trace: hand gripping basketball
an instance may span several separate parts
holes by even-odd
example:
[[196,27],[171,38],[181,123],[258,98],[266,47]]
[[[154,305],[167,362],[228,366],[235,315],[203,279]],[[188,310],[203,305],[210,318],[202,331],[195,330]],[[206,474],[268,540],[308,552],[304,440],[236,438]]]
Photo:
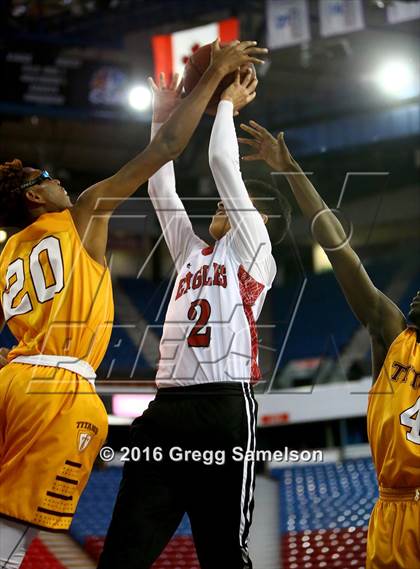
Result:
[[224,76],[235,71],[244,65],[248,64],[263,64],[265,61],[254,56],[258,55],[262,55],[268,52],[267,48],[259,48],[256,41],[244,41],[240,42],[237,40],[221,47],[218,39],[211,44],[210,55],[210,66],[219,69]]
[[241,42],[237,41],[231,43],[224,46],[220,44],[219,39],[214,42],[203,46],[192,55],[186,65],[184,70],[183,81],[185,93],[189,94],[209,67],[216,69],[222,78],[219,85],[210,101],[206,110],[208,114],[214,115],[216,112],[221,93],[234,82],[236,69],[241,68],[241,80],[245,77],[250,67],[255,77],[255,72],[254,63],[260,64],[264,61],[254,56],[267,53],[268,49],[256,47],[256,42],[252,41]]

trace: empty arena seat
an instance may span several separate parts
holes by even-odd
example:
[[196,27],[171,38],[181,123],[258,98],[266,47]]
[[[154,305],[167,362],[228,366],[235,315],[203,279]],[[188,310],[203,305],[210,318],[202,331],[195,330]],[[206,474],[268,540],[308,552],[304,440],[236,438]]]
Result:
[[94,470],[91,475],[86,488],[80,499],[77,511],[70,528],[71,535],[83,546],[87,537],[101,537],[105,536],[109,525],[122,474],[122,469],[117,467],[113,467],[100,470]]
[[133,342],[127,332],[127,326],[122,324],[116,319],[114,323],[110,340],[106,353],[97,371],[98,377],[104,378],[108,378],[125,376],[129,377],[134,369],[147,369],[149,366],[136,345]]
[[371,511],[378,495],[376,476],[370,457],[343,461],[342,463],[298,466],[290,468],[274,470],[272,475],[279,480],[281,541],[282,557],[285,569],[312,569],[325,568],[360,569],[365,568],[367,527]]
[[[328,271],[320,274],[302,275],[292,283],[281,287],[274,287],[270,294],[276,322],[275,339],[278,351],[283,350],[281,367],[285,366],[290,360],[323,356],[334,358],[344,349],[359,326],[358,322],[348,305],[332,271]],[[398,268],[390,259],[382,259],[372,262],[368,259],[363,261],[369,274],[377,287],[381,290],[386,290]],[[294,314],[293,325],[289,331],[288,327]]]
[[54,555],[50,552],[40,539],[35,538],[31,544],[26,554],[20,569],[67,569],[64,565],[56,559]]
[[[109,525],[122,474],[122,469],[117,467],[112,467],[101,470],[94,470],[79,503],[77,511],[70,529],[70,532],[74,539],[80,543],[91,557],[97,560],[103,548],[104,539]],[[154,565],[152,569],[199,569],[199,566],[192,537],[190,523],[186,515],[181,522],[173,538]]]
[[[279,482],[281,535],[280,539],[284,569],[360,569],[365,566],[367,526],[370,514],[377,497],[377,482],[371,458],[360,458],[333,463],[298,466],[273,470],[272,475]],[[82,498],[71,528],[71,533],[94,559],[98,559],[103,547],[104,538],[111,518],[113,506],[121,477],[121,468],[113,467],[93,472]],[[154,565],[152,569],[199,569],[189,521],[185,516],[173,538]]]
[[[160,556],[153,565],[151,569],[200,569],[199,563],[196,554],[194,543],[191,535],[175,535]],[[85,543],[85,549],[95,560],[99,559],[104,543],[104,538],[92,537],[87,537]]]
[[139,311],[149,324],[157,326],[155,331],[160,337],[161,333],[161,327],[163,324],[173,284],[170,281],[164,280],[157,282],[144,279],[125,278],[121,278],[120,283],[123,288]]
[[285,569],[321,568],[340,567],[344,569],[357,568],[365,568],[366,554],[367,528],[357,528],[353,526],[345,529],[325,530],[307,530],[303,532],[290,532],[282,538],[282,556]]
[[[356,329],[358,324],[347,305],[333,274],[329,272],[318,275],[311,275],[308,279],[300,298],[299,294],[303,285],[303,278],[295,283],[274,290],[271,297],[277,321],[276,332],[276,342],[279,349],[285,345],[281,364],[282,368],[290,359],[310,358],[319,356],[336,357],[337,351],[341,351],[347,343]],[[292,327],[287,338],[288,326],[295,310],[296,312]],[[316,328],[316,333],[309,331],[308,325]]]
[[[360,458],[334,463],[298,466],[273,470],[272,475],[279,482],[281,535],[280,539],[284,569],[362,569],[365,565],[367,527],[370,513],[377,497],[377,486],[375,472],[370,458]],[[70,531],[73,536],[94,559],[98,559],[103,547],[104,538],[109,524],[122,472],[120,468],[112,467],[94,471],[83,494]],[[189,521],[185,516],[173,538],[154,565],[152,569],[199,569]],[[22,569],[65,569],[45,551],[45,546],[37,540],[32,546]],[[37,559],[43,559],[42,564],[38,563]]]
[[173,538],[162,553],[157,561],[153,564],[152,569],[201,569],[197,558],[194,544],[191,536],[180,536],[178,535]]

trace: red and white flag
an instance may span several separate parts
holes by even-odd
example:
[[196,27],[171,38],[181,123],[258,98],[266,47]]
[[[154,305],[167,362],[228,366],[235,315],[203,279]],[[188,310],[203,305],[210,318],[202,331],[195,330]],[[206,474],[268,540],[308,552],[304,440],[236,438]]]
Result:
[[219,37],[221,42],[228,42],[239,39],[239,21],[236,17],[186,30],[179,31],[172,34],[153,36],[152,41],[155,69],[155,76],[157,80],[160,72],[164,72],[167,78],[171,78],[172,74],[177,72],[182,75],[184,67],[190,56],[202,46],[212,42]]

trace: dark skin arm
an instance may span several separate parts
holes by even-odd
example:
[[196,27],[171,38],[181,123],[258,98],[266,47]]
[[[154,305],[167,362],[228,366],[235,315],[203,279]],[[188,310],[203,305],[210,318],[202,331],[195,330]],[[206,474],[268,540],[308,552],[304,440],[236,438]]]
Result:
[[255,152],[243,160],[264,160],[273,170],[284,173],[299,206],[305,217],[310,221],[314,238],[324,249],[332,265],[335,275],[346,298],[355,315],[368,330],[371,336],[373,360],[373,374],[374,380],[378,376],[390,346],[395,339],[406,327],[406,321],[403,314],[395,304],[374,285],[362,264],[360,259],[351,246],[343,228],[335,214],[330,210],[290,153],[284,141],[283,132],[275,139],[266,129],[251,120],[249,125],[240,125],[253,138],[240,138],[239,141],[253,148]]
[[246,63],[263,63],[256,56],[267,52],[266,48],[256,48],[256,42],[233,42],[222,50],[217,40],[212,47],[212,62],[192,92],[186,97],[161,128],[155,137],[144,150],[124,166],[114,175],[90,187],[81,194],[76,203],[70,210],[76,226],[86,249],[93,259],[103,265],[106,248],[109,219],[116,207],[126,200],[163,165],[179,156],[186,146],[195,130],[214,91],[223,77]]
[[[90,187],[82,193],[70,211],[78,232],[89,255],[100,264],[104,266],[108,232],[109,219],[116,207],[126,200],[165,163],[178,157],[189,141],[212,95],[222,78],[244,64],[264,62],[256,57],[267,52],[266,48],[258,48],[255,41],[240,42],[236,41],[221,49],[217,41],[212,44],[211,63],[194,89],[181,103],[162,127],[146,149],[121,168],[116,174]],[[6,363],[7,348],[0,348],[0,367]],[[4,317],[0,305],[0,331],[4,323]]]

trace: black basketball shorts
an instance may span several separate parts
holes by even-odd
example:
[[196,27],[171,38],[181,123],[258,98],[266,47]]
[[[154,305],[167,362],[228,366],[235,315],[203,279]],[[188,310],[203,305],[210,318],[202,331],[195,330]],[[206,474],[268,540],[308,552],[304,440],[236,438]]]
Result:
[[156,397],[142,416],[134,421],[131,428],[129,446],[135,459],[125,463],[123,476],[112,519],[98,569],[149,569],[168,543],[186,512],[189,517],[197,553],[202,569],[252,569],[247,546],[252,516],[255,475],[255,464],[252,457],[256,444],[255,438],[257,414],[257,405],[249,383],[223,382],[187,387],[159,389]]

